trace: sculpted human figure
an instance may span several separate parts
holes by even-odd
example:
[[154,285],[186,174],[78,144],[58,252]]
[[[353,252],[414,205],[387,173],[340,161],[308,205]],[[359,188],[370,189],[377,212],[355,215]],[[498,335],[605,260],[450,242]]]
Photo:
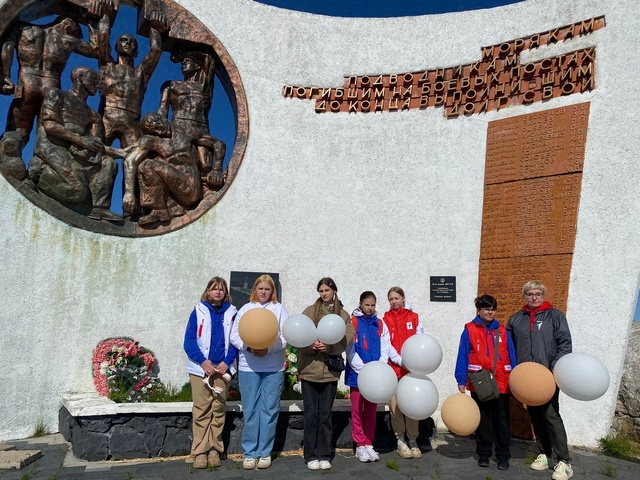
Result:
[[39,191],[77,211],[88,212],[88,217],[97,220],[122,221],[122,218],[109,210],[113,186],[117,170],[116,161],[107,154],[117,155],[123,152],[105,147],[103,141],[104,132],[99,114],[86,104],[87,97],[95,94],[97,87],[97,73],[88,67],[77,67],[71,72],[72,88],[67,92],[54,87],[48,88],[44,94],[34,149],[34,156],[30,164],[29,175]]
[[102,9],[107,11],[100,20],[98,27],[100,75],[100,88],[102,96],[100,110],[103,116],[106,140],[109,145],[117,138],[123,148],[134,144],[140,136],[139,126],[141,114],[141,107],[148,82],[160,59],[162,43],[161,32],[168,31],[167,22],[163,12],[154,12],[150,21],[150,49],[139,65],[135,68],[134,61],[138,53],[138,42],[132,34],[121,34],[116,41],[117,61],[111,56],[109,42],[111,17],[114,11],[107,5]]
[[[14,95],[8,114],[6,131],[0,142],[0,156],[4,157],[8,156],[21,161],[20,155],[30,136],[36,116],[39,112],[45,88],[60,88],[60,76],[64,69],[70,55],[75,52],[88,57],[97,57],[97,49],[94,38],[87,42],[81,40],[82,34],[80,27],[76,21],[66,16],[60,16],[47,25],[37,25],[21,22],[16,23],[2,43],[1,59],[2,63],[2,94]],[[11,79],[11,68],[14,52],[16,52],[19,66],[17,86]]]
[[197,149],[201,172],[206,176],[206,184],[214,190],[218,190],[224,186],[224,178],[222,169],[226,148],[224,143],[210,134],[208,117],[212,101],[214,70],[215,63],[211,55],[205,53],[193,51],[174,56],[173,61],[181,60],[181,67],[184,79],[167,82],[163,85],[158,113],[168,119],[169,107],[172,111],[171,122],[180,127],[198,143]]
[[201,200],[203,192],[196,147],[190,135],[158,114],[152,112],[145,115],[142,120],[141,127],[143,135],[124,161],[125,191],[123,199],[123,209],[125,213],[132,214],[138,209],[135,193],[137,179],[140,195],[140,206],[149,212],[138,219],[139,226],[168,221],[173,217],[185,215],[185,208],[193,208]]

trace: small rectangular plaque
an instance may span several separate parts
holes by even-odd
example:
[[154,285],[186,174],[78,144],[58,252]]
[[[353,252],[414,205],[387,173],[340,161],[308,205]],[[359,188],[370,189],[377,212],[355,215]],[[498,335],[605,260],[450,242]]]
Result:
[[430,301],[437,302],[456,302],[456,276],[430,276]]
[[278,301],[281,302],[281,287],[278,273],[260,272],[252,272],[232,271],[230,275],[230,281],[229,288],[232,299],[232,303],[239,309],[244,305],[249,302],[252,288],[254,283],[257,278],[264,274],[270,275],[276,286],[276,293]]

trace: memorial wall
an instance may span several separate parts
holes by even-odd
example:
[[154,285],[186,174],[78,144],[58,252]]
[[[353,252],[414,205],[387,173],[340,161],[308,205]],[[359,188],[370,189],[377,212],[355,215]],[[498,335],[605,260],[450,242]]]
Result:
[[[432,376],[442,401],[457,390],[453,369],[462,326],[476,315],[472,300],[479,293],[491,293],[500,301],[497,318],[504,320],[522,304],[521,283],[535,277],[549,286],[548,300],[567,314],[575,350],[597,355],[607,366],[612,380],[608,392],[596,401],[582,402],[560,395],[569,444],[594,446],[611,425],[640,278],[640,254],[632,243],[640,235],[639,100],[636,77],[640,56],[640,21],[636,2],[530,0],[492,9],[447,14],[379,19],[338,18],[288,11],[246,0],[116,2],[122,11],[92,10],[88,1],[22,2],[0,0],[0,36],[5,44],[17,27],[12,21],[29,5],[21,20],[31,22],[50,4],[71,5],[76,19],[115,43],[105,16],[121,15],[140,6],[137,35],[146,50],[131,60],[136,68],[155,47],[195,66],[171,78],[160,67],[149,74],[171,85],[166,92],[150,86],[143,95],[178,99],[193,77],[200,82],[195,97],[205,99],[191,116],[209,128],[175,127],[169,147],[176,149],[190,140],[195,148],[186,157],[194,176],[189,188],[165,186],[155,198],[149,184],[130,182],[164,156],[169,157],[161,128],[168,113],[140,102],[136,113],[144,121],[131,146],[104,141],[126,178],[123,191],[107,181],[109,193],[123,198],[124,213],[103,210],[90,188],[78,202],[37,177],[56,157],[27,156],[23,133],[5,136],[0,164],[0,247],[2,306],[0,317],[0,440],[27,437],[41,421],[55,431],[62,393],[93,390],[90,354],[99,341],[112,336],[132,336],[156,354],[162,381],[180,386],[187,381],[182,343],[187,318],[210,277],[238,272],[278,272],[282,302],[290,313],[300,312],[316,299],[315,285],[322,276],[334,277],[346,309],[352,311],[362,290],[373,290],[378,296],[378,312],[387,311],[386,291],[399,284],[430,334],[437,338],[445,352],[442,364]],[[218,140],[216,122],[225,122],[209,95],[227,97],[233,111],[234,139]],[[78,62],[96,71],[114,68],[105,52]],[[46,101],[68,102],[71,89],[63,81],[59,96]],[[91,43],[91,32],[84,26],[81,40]],[[30,134],[43,140],[55,130]],[[90,92],[88,102],[110,92]],[[85,154],[67,147],[77,158]]]

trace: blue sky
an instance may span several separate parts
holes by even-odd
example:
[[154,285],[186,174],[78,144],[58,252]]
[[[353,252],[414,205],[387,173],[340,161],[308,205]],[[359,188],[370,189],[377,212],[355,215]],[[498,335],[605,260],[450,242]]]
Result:
[[385,17],[410,16],[463,11],[493,7],[515,3],[523,0],[430,0],[426,1],[408,0],[389,0],[385,1],[375,0],[254,0],[262,3],[288,9],[333,16],[354,17]]

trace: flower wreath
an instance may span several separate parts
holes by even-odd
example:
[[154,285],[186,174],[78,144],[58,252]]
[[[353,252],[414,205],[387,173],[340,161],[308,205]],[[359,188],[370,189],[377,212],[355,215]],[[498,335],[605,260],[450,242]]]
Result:
[[137,341],[129,337],[112,337],[99,342],[93,352],[92,361],[94,384],[97,392],[115,401],[124,402],[140,402],[148,400],[162,385],[156,374],[152,373],[157,359],[150,350],[140,346]]

